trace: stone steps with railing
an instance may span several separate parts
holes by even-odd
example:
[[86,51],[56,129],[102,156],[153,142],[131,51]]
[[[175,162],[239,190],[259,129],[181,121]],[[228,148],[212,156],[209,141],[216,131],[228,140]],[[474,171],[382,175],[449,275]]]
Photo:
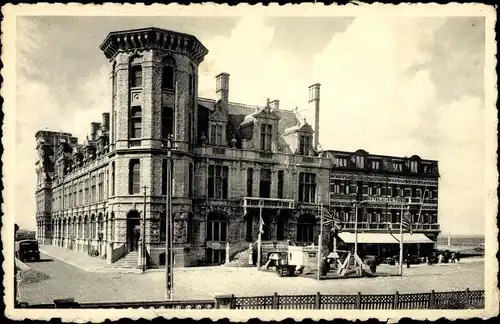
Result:
[[121,258],[109,265],[107,266],[114,268],[137,268],[138,262],[139,252],[135,251],[131,251],[133,252],[129,252],[126,254]]

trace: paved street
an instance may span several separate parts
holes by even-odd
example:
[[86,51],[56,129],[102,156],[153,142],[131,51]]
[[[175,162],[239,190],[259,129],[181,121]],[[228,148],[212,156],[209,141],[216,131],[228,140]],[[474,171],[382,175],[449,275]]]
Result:
[[[476,261],[450,265],[416,266],[404,270],[404,277],[387,277],[317,281],[313,279],[298,277],[281,278],[271,272],[259,272],[254,268],[235,268],[219,267],[185,268],[175,270],[175,299],[211,299],[213,295],[231,293],[241,296],[280,294],[313,294],[317,292],[328,293],[353,294],[359,291],[363,293],[427,292],[433,289],[437,291],[464,290],[468,288],[473,290],[484,289],[484,263]],[[149,272],[144,274],[122,273],[98,273],[88,272],[42,254],[43,262],[28,264],[32,269],[46,273],[52,278],[38,283],[21,285],[21,300],[30,303],[51,303],[54,299],[73,297],[78,302],[164,300],[164,290],[165,274],[161,271]],[[387,270],[382,265],[377,272]],[[392,267],[391,271],[397,272],[396,267]]]

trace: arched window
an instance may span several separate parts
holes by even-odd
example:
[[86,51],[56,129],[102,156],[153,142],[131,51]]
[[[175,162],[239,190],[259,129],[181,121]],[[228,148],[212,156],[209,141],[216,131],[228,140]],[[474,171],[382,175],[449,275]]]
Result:
[[130,86],[131,88],[142,87],[142,69],[141,65],[132,63],[134,64],[130,66]]
[[192,98],[194,96],[196,87],[196,71],[195,67],[191,64],[190,66],[189,79],[189,94]]
[[93,239],[96,237],[96,220],[95,215],[92,215],[91,218],[91,234],[90,238]]
[[130,138],[134,139],[138,139],[141,138],[142,128],[142,112],[141,107],[137,106],[133,106],[131,109],[130,118]]
[[314,240],[314,231],[315,219],[313,215],[306,214],[302,214],[298,219],[297,224],[297,242],[307,243],[315,241]]
[[175,67],[176,65],[174,59],[170,57],[165,57],[163,60],[162,81],[162,89],[169,90],[174,90],[175,80]]
[[140,193],[140,161],[137,159],[132,159],[134,160],[130,160],[129,171],[129,194],[136,194]]
[[207,234],[206,239],[209,241],[227,241],[227,219],[224,213],[220,212],[209,212],[207,219]]
[[114,214],[112,211],[111,215],[110,224],[110,240],[113,241],[114,239],[115,224],[114,223]]
[[159,230],[160,236],[160,242],[165,242],[166,240],[166,215],[165,211],[160,214]]
[[85,216],[84,221],[84,238],[87,239],[90,237],[89,229],[90,229],[89,223],[89,219],[88,216]]

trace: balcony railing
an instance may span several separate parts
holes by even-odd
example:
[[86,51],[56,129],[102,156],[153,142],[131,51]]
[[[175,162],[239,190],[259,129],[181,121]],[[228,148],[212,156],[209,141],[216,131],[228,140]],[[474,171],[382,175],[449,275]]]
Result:
[[[394,223],[390,223],[384,222],[386,223],[362,222],[358,222],[357,226],[358,230],[383,231],[387,231],[390,229],[394,231],[399,231],[400,226],[399,222]],[[412,224],[412,229],[416,231],[440,231],[440,224]],[[355,230],[355,222],[342,222],[342,228],[348,230]]]
[[211,156],[215,158],[221,158],[221,157],[233,160],[237,160],[260,161],[268,163],[272,163],[290,165],[300,165],[304,164],[309,167],[313,167],[330,168],[331,164],[331,159],[313,156],[303,156],[291,154],[287,154],[278,152],[272,152],[248,150],[232,148],[233,147],[219,147],[205,146],[203,147],[198,147],[194,148],[194,152],[198,154],[210,157]]
[[281,199],[271,198],[249,197],[243,197],[243,206],[246,210],[246,208],[256,208],[279,209],[295,209],[295,201],[291,199]]

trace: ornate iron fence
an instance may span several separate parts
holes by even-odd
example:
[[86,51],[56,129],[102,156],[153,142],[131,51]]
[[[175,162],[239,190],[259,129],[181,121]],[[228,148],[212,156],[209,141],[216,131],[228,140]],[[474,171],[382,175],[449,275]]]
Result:
[[25,303],[18,303],[17,307],[22,308],[86,308],[125,309],[129,308],[136,309],[140,308],[147,309],[216,309],[220,308],[231,309],[351,309],[375,310],[396,309],[463,309],[472,308],[479,309],[484,308],[485,291],[481,290],[472,291],[468,289],[464,291],[446,292],[415,293],[401,294],[397,292],[393,294],[372,294],[342,295],[317,294],[313,295],[280,295],[276,293],[271,296],[234,297],[234,295],[216,296],[214,300],[159,301],[131,302],[85,303],[77,303],[73,299],[57,300],[50,304],[29,305]]

